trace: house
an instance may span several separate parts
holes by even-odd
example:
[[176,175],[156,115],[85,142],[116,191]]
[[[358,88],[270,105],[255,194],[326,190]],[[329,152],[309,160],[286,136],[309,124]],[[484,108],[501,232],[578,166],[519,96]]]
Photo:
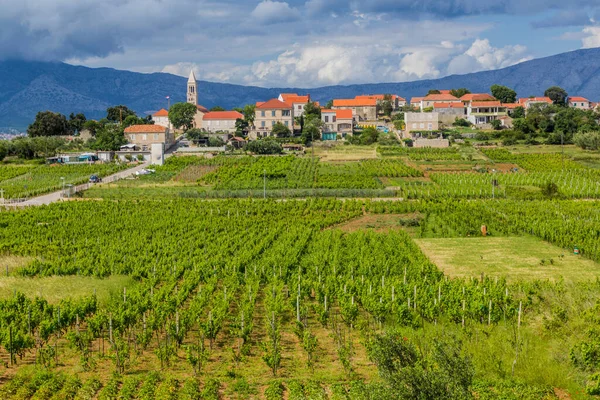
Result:
[[592,107],[591,102],[587,99],[583,97],[569,97],[568,100],[568,106],[570,107],[579,109],[584,110],[588,110],[592,109]]
[[513,118],[509,116],[500,116],[499,119],[501,123],[501,126],[506,129],[512,129],[513,127]]
[[193,123],[193,127],[199,129],[203,128],[202,124],[204,115],[210,111],[205,107],[198,104],[198,90],[196,78],[194,73],[192,69],[188,81],[187,98],[187,102],[197,107],[197,112],[194,118]]
[[412,132],[429,131],[433,132],[439,130],[439,113],[435,112],[406,112],[405,115],[405,132],[407,137],[411,137]]
[[548,97],[532,97],[528,98],[520,98],[518,103],[526,110],[530,108],[532,106],[536,104],[545,105],[549,105],[553,104],[552,100]]
[[222,132],[227,132],[233,135],[236,131],[236,126],[235,126],[237,119],[243,119],[244,115],[236,111],[212,111],[214,112],[209,112],[203,115],[203,121],[202,128],[211,133]]
[[321,112],[321,118],[324,124],[322,131],[322,140],[337,140],[338,137],[345,138],[353,134],[354,119],[352,110],[339,110],[323,109]]
[[424,98],[425,97],[412,97],[410,103],[411,107],[415,108],[419,108],[421,107],[421,103]]
[[169,149],[175,142],[174,136],[171,130],[167,127],[156,125],[133,125],[125,129],[125,137],[131,145],[138,147],[143,151],[150,151],[152,144],[163,144],[165,149]]
[[421,112],[429,108],[433,108],[435,103],[451,103],[462,104],[461,100],[454,96],[450,94],[431,94],[424,97],[421,101],[420,106]]
[[294,118],[299,117],[304,114],[305,107],[311,100],[311,99],[309,94],[305,96],[300,96],[294,93],[284,93],[279,96],[278,100],[282,102],[286,103],[292,106],[292,113]]
[[[380,107],[382,102],[385,100],[386,96],[389,96],[390,101],[392,105],[393,111],[397,111],[400,108],[406,106],[406,100],[399,96],[395,95],[374,94],[370,95],[366,95],[356,96],[354,100],[360,100],[373,99],[377,100],[378,107]],[[379,113],[383,113],[383,110],[378,110]]]
[[352,110],[355,121],[373,121],[377,120],[377,99],[367,98],[365,99],[338,99],[333,101],[333,110]]
[[486,93],[470,93],[462,96],[460,99],[466,107],[472,102],[475,101],[479,102],[484,101],[496,101],[497,99],[491,95]]
[[520,107],[524,108],[524,106],[519,103],[502,103],[502,106],[505,107],[509,116],[512,116],[515,109]]
[[155,125],[159,125],[165,127],[166,127],[172,130],[173,128],[171,124],[169,119],[168,112],[166,109],[162,109],[152,115],[152,121],[153,119]]
[[281,101],[278,99],[272,99],[266,102],[259,102],[256,107],[255,114],[254,126],[249,135],[251,139],[263,138],[271,135],[272,127],[278,122],[282,123],[291,130],[293,129],[293,114],[292,105]]
[[472,123],[476,125],[482,125],[489,124],[493,121],[508,115],[506,107],[503,106],[500,101],[472,101],[467,108],[467,119]]
[[229,140],[227,144],[236,149],[239,149],[244,147],[246,143],[246,140],[240,137],[233,136],[230,140]]

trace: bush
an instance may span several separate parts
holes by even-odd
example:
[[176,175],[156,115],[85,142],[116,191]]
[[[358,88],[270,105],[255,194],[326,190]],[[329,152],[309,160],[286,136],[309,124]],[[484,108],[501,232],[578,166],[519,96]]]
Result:
[[547,197],[554,197],[558,195],[559,193],[559,189],[558,187],[555,183],[551,182],[547,182],[542,188],[542,194]]
[[144,161],[144,156],[142,154],[138,154],[137,156],[137,160],[140,161]]
[[208,140],[208,146],[211,147],[221,147],[225,145],[225,141],[220,137],[216,136],[210,136]]
[[573,140],[576,145],[581,148],[585,150],[600,150],[600,132],[586,132],[584,133],[579,133],[575,134]]
[[276,154],[280,154],[284,151],[281,145],[275,141],[267,140],[257,140],[249,142],[246,146],[246,150],[253,153],[264,155]]
[[468,121],[462,118],[458,118],[458,116],[452,125],[456,127],[469,127],[472,125],[471,122]]
[[492,128],[495,130],[500,130],[502,129],[502,125],[500,120],[493,120],[491,123]]

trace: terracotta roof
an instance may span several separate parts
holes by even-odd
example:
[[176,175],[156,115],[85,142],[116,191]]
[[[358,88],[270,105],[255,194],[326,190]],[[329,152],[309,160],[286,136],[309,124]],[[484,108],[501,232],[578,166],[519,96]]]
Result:
[[206,114],[210,111],[205,107],[201,105],[197,105],[197,109],[202,112]]
[[518,107],[523,107],[523,105],[518,103],[505,103],[501,105],[509,109],[514,109]]
[[466,94],[459,99],[464,102],[467,101],[493,101],[497,99],[492,96],[493,95],[483,93],[481,94]]
[[433,108],[436,109],[456,108],[458,109],[460,108],[464,108],[464,105],[461,103],[434,103]]
[[420,103],[424,98],[425,97],[413,97],[410,102],[412,104]]
[[451,90],[440,90],[438,91],[442,94],[451,94]]
[[[386,95],[384,94],[374,94],[370,95],[364,95],[356,96],[355,99],[362,99],[360,100],[369,99],[384,100]],[[392,100],[400,99],[405,100],[396,95],[390,95]]]
[[406,99],[400,96],[398,96],[398,100],[401,101],[402,101],[406,102]]
[[525,104],[528,102],[532,102],[536,103],[543,102],[551,104],[552,102],[552,100],[548,97],[534,97],[532,98],[520,98],[519,101],[520,104]]
[[278,99],[272,99],[268,101],[256,106],[257,109],[289,109],[293,107],[287,103],[279,101]]
[[333,101],[333,106],[336,107],[350,107],[371,106],[376,106],[377,104],[377,100],[375,99],[338,99]]
[[320,102],[316,101],[314,103],[316,107],[320,107]]
[[214,111],[208,113],[204,115],[203,120],[236,120],[242,118],[244,118],[244,115],[236,111]]
[[280,95],[284,102],[289,104],[300,103],[308,103],[310,100],[310,95],[302,96],[300,96],[296,94],[282,94]]
[[335,110],[336,112],[336,118],[337,120],[344,119],[353,119],[353,115],[352,110]]
[[166,109],[162,109],[160,110],[154,114],[152,115],[155,117],[167,117],[168,115],[168,111]]
[[456,97],[450,94],[446,94],[442,93],[443,94],[431,94],[427,96],[422,100],[427,101],[435,101],[433,102],[440,101],[458,101],[460,100]]
[[321,109],[321,113],[336,113],[336,110],[328,109]]
[[473,101],[475,102],[471,102],[471,107],[477,108],[480,107],[502,107],[502,105],[500,101],[483,101],[477,102]]
[[571,102],[589,102],[589,100],[583,97],[579,97],[575,96],[576,97],[570,97],[567,99]]
[[256,107],[258,107],[265,103],[266,102],[256,102]]
[[127,128],[126,128],[124,132],[127,133],[165,133],[168,128],[158,125],[133,125]]

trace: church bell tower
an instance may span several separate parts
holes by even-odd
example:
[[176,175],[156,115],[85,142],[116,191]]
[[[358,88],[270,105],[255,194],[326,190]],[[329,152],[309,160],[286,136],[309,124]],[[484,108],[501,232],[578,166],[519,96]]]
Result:
[[192,104],[196,106],[198,102],[197,81],[194,73],[192,69],[189,77],[187,87],[187,102]]

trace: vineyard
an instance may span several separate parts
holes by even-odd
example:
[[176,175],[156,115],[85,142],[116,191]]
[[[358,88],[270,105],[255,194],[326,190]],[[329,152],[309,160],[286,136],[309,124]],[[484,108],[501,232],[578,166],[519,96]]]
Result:
[[[0,356],[5,366],[0,368],[0,397],[20,399],[100,399],[251,398],[338,399],[392,398],[399,388],[386,378],[381,361],[389,334],[400,335],[404,350],[427,357],[440,357],[426,342],[455,347],[447,338],[456,337],[463,350],[453,350],[471,359],[474,373],[471,389],[483,398],[552,398],[555,388],[592,395],[598,382],[593,373],[598,367],[588,350],[595,342],[580,325],[600,324],[594,315],[599,289],[596,283],[565,284],[539,281],[508,283],[503,275],[486,275],[455,279],[445,276],[416,245],[413,238],[465,238],[479,235],[484,224],[492,237],[536,236],[570,252],[576,245],[582,256],[600,262],[600,210],[596,202],[548,201],[520,201],[372,202],[319,199],[303,201],[223,200],[205,202],[189,199],[159,201],[73,202],[0,213],[0,254],[29,259],[26,264],[7,273],[33,281],[52,276],[74,276],[91,280],[128,275],[135,282],[114,291],[104,305],[99,303],[95,291],[50,302],[41,297],[28,297],[16,291],[0,300]],[[350,232],[339,230],[339,226],[366,215],[381,215],[396,223],[397,228],[384,232],[362,229]],[[365,176],[378,166],[387,166],[390,175],[397,172],[397,163],[365,163]],[[296,162],[282,157],[269,168],[275,178],[279,167]],[[177,174],[179,169],[166,165],[157,174]],[[258,169],[249,164],[242,173],[251,178]],[[552,351],[560,343],[561,357]],[[332,175],[337,167],[325,166]]]

